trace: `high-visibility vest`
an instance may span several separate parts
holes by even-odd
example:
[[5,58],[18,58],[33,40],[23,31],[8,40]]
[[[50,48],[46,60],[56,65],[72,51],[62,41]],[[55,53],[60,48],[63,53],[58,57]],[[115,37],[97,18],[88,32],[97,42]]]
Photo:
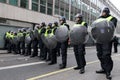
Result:
[[10,38],[10,33],[8,32],[6,32],[6,36],[4,37],[9,38]]
[[38,33],[41,33],[41,31],[43,28],[39,29],[38,28]]
[[46,29],[44,36],[47,37],[48,35],[48,30],[50,29]]
[[13,39],[14,37],[13,33],[12,35],[11,33],[10,38]]
[[50,37],[54,35],[54,29],[56,28],[53,28],[50,34]]
[[24,36],[23,35],[23,33],[22,32],[18,32],[17,36],[20,37]]
[[111,21],[113,17],[111,16],[110,16],[106,18],[100,18],[95,21],[96,22],[100,22],[105,20],[110,21]]

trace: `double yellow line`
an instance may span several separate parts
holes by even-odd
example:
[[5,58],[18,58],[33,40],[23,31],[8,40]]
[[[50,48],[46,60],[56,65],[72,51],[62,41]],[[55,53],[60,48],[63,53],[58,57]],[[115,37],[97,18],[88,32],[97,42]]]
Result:
[[[77,66],[72,66],[74,67],[67,68],[60,70],[52,72],[45,74],[37,76],[32,78],[26,79],[27,80],[37,80],[41,78],[42,78],[53,75],[63,72],[68,71],[74,68],[75,67]],[[88,62],[87,65],[92,64],[99,62],[99,60],[95,60],[97,61]],[[120,56],[120,54],[118,55],[112,56],[115,57]]]

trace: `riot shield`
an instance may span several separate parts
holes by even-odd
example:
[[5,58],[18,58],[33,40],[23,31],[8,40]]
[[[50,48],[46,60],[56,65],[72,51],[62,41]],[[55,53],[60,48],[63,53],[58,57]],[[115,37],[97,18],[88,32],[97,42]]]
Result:
[[42,34],[41,37],[42,40],[45,45],[48,49],[54,49],[57,45],[57,41],[54,34],[52,37],[49,33],[47,37],[44,36],[44,34]]
[[91,32],[92,37],[95,42],[98,43],[106,43],[110,42],[113,37],[115,28],[114,24],[110,21],[108,21],[105,19],[99,22],[95,21],[94,21],[91,26],[92,27]]
[[12,40],[12,43],[16,45],[18,44],[18,37],[14,37]]
[[25,43],[28,44],[32,41],[31,40],[30,36],[26,36],[25,39]]
[[75,25],[71,28],[70,32],[69,37],[70,35],[69,39],[70,37],[70,44],[72,45],[76,45],[85,43],[88,39],[88,35],[87,28],[85,26],[79,25]]
[[68,30],[67,26],[63,25],[59,27],[58,27],[55,32],[55,36],[58,42],[63,42],[67,40],[69,36],[68,35],[69,30]]

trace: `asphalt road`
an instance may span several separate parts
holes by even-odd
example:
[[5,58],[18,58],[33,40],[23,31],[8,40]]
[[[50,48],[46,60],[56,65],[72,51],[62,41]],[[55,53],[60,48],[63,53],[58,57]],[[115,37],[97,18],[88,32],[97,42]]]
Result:
[[[67,68],[65,69],[60,70],[59,67],[60,62],[61,64],[61,57],[58,57],[58,59],[57,64],[53,65],[48,65],[48,62],[42,61],[40,61],[38,57],[33,58],[25,57],[20,55],[6,54],[0,54],[0,80],[106,80],[105,75],[100,75],[95,73],[95,70],[100,69],[100,67],[98,59],[97,59],[95,47],[87,47],[86,50],[86,58],[87,64],[86,69],[86,73],[81,75],[80,73],[79,75],[79,70],[76,71],[72,69],[74,68],[72,67],[76,66],[76,63],[73,51],[72,49],[68,49],[68,59]],[[114,67],[112,74],[113,78],[113,80],[119,80],[120,78],[120,68],[119,70],[120,62],[120,56],[119,51],[117,54],[113,53]],[[119,48],[120,50],[120,47]]]

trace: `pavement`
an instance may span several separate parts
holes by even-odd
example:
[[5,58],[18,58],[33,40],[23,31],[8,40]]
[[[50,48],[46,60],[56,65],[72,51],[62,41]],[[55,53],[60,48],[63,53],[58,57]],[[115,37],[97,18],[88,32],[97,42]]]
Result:
[[[97,58],[96,53],[95,47],[87,47],[86,50],[86,58],[87,64],[85,70],[86,70],[85,74],[79,74],[79,70],[73,70],[73,69],[76,65],[76,63],[74,55],[73,50],[72,48],[68,49],[68,51],[67,68],[61,70],[59,69],[59,65],[61,62],[61,57],[58,57],[57,62],[57,64],[53,65],[48,65],[49,62],[39,60],[39,58],[38,57],[32,58],[27,57],[19,55],[9,54],[2,54],[7,52],[4,50],[0,50],[0,80],[107,80],[105,75],[103,74],[96,74],[95,71],[99,69],[100,69],[100,64]],[[114,62],[114,67],[112,73],[112,80],[119,80],[120,78],[120,51],[118,53],[114,53],[112,54],[112,58]],[[119,48],[118,46],[118,50],[120,50],[120,46]]]

